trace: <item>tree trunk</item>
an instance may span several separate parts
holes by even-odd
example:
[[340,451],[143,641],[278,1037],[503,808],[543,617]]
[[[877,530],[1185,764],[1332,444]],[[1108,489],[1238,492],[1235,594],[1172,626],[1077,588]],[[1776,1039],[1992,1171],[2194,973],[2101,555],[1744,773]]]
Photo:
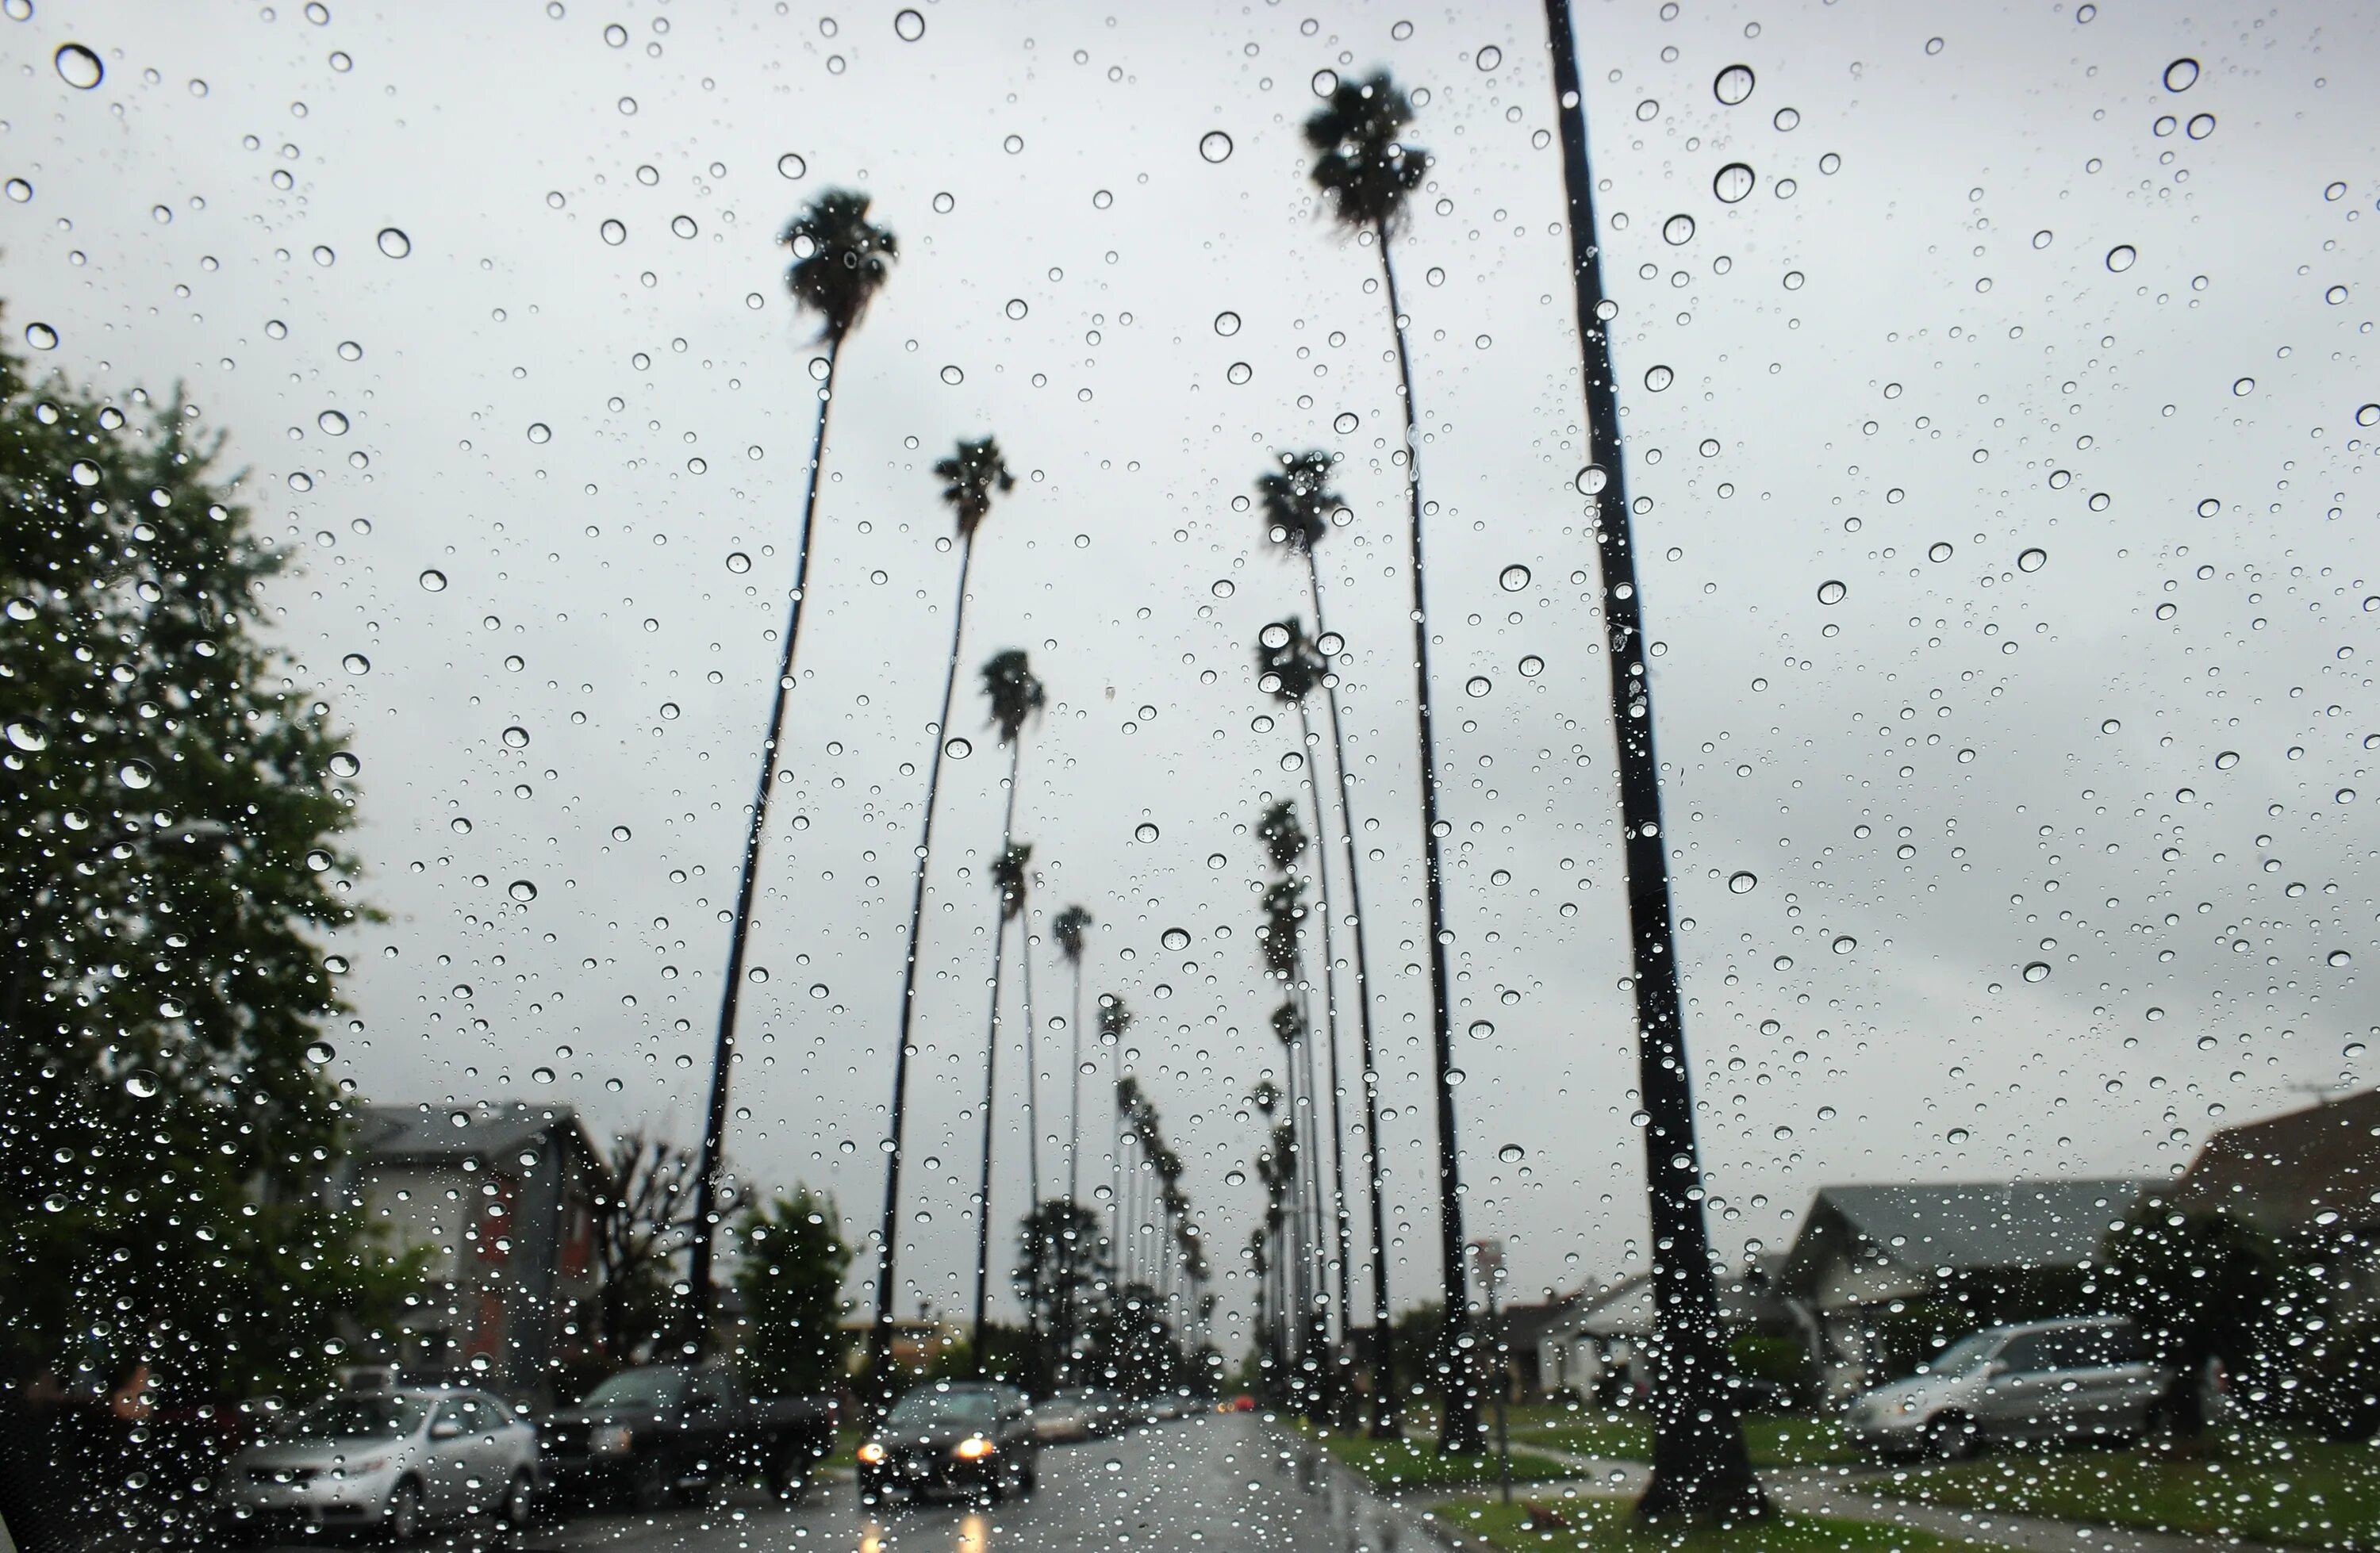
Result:
[[[987,1376],[986,1333],[992,1193],[993,1127],[996,1100],[995,1076],[1006,928],[1010,916],[1008,903],[995,886],[995,956],[988,1025],[982,1124],[981,1163],[978,1201],[978,1220],[973,1324],[976,1373],[979,1379]],[[1000,854],[1004,858],[1013,845],[1014,821],[1021,774],[1022,735],[1011,743],[1012,766],[1005,803]]]
[[710,1342],[717,1196],[723,1159],[723,1144],[740,991],[762,841],[795,664],[795,649],[807,591],[807,578],[835,370],[842,339],[831,335],[826,354],[827,374],[821,387],[788,619],[766,741],[744,850],[718,1023],[698,1178],[689,1273],[690,1297],[687,1313],[689,1357],[706,1353]]
[[[1022,1043],[1026,1079],[1028,1134],[1028,1212],[1038,1212],[1042,1205],[1039,1150],[1041,1142],[1038,1122],[1038,1037],[1033,993],[1029,887],[1019,920],[1021,989],[1025,1030]],[[1038,1306],[1028,1305],[1026,1355],[1023,1383],[1037,1396],[1046,1389],[1042,1344],[1043,1332]]]
[[1446,1329],[1444,1335],[1445,1393],[1439,1445],[1441,1451],[1458,1453],[1485,1450],[1478,1406],[1476,1369],[1469,1344],[1470,1320],[1459,1170],[1459,1145],[1452,1093],[1452,1057],[1438,799],[1422,542],[1422,500],[1418,471],[1418,427],[1404,322],[1399,303],[1386,224],[1375,228],[1394,335],[1405,427],[1410,553],[1427,912],[1432,1001],[1432,1046],[1437,1105],[1439,1217]]
[[1634,568],[1610,348],[1602,311],[1604,302],[1583,100],[1568,0],[1546,0],[1562,142],[1590,451],[1605,476],[1595,495],[1612,723],[1616,741],[1637,1015],[1655,1306],[1652,1478],[1636,1510],[1640,1519],[1731,1522],[1764,1515],[1768,1508],[1748,1457],[1728,1381],[1728,1358],[1718,1329],[1717,1277],[1708,1244],[1672,928],[1666,835],[1662,830],[1650,680],[1644,660],[1641,599]]
[[[1322,682],[1331,733],[1343,860],[1345,864],[1358,1020],[1359,1053],[1364,1089],[1365,1161],[1369,1211],[1374,1409],[1371,1431],[1376,1438],[1402,1438],[1401,1404],[1394,1377],[1392,1346],[1390,1341],[1390,1304],[1386,1268],[1383,1163],[1378,1131],[1378,1074],[1375,1050],[1363,904],[1353,829],[1351,779],[1347,770],[1335,673],[1327,668]],[[1323,615],[1318,559],[1310,546],[1305,553],[1317,639],[1329,635]]]
[[940,713],[936,721],[905,949],[904,979],[888,1134],[885,1195],[880,1229],[880,1256],[875,1322],[869,1336],[868,1377],[878,1415],[891,1404],[890,1345],[897,1262],[897,1222],[905,1113],[905,1089],[911,1047],[920,929],[935,809],[962,644],[972,553],[972,534],[963,534],[952,640]]
[[1305,701],[1298,701],[1301,749],[1305,753],[1308,791],[1314,812],[1316,879],[1320,933],[1330,1096],[1330,1159],[1332,1174],[1332,1213],[1335,1233],[1335,1298],[1341,1329],[1340,1341],[1331,1348],[1331,1378],[1334,1400],[1348,1391],[1342,1361],[1345,1335],[1352,1328],[1350,1244],[1351,1225],[1345,1178],[1344,1131],[1331,900],[1320,785],[1315,769],[1316,741]]

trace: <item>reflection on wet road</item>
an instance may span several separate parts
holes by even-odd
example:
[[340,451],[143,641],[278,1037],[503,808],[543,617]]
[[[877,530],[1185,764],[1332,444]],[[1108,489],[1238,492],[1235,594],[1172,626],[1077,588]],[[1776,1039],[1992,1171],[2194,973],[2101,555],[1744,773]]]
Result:
[[1114,1550],[1118,1553],[1213,1553],[1258,1548],[1384,1553],[1427,1542],[1330,1473],[1315,1447],[1288,1439],[1248,1415],[1207,1415],[1140,1430],[1123,1438],[1047,1450],[1041,1455],[1038,1491],[1028,1498],[986,1507],[932,1505],[863,1511],[849,1482],[823,1486],[803,1504],[783,1508],[758,1498],[654,1515],[593,1514],[525,1540],[541,1553],[661,1553],[714,1548],[747,1553],[990,1553],[999,1549]]

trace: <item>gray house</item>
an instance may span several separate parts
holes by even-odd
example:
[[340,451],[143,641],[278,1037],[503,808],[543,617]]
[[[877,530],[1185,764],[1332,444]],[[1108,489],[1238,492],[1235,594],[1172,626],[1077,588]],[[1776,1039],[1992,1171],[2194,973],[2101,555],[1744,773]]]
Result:
[[2098,1306],[2083,1291],[2085,1264],[2095,1258],[2108,1231],[2153,1183],[2140,1179],[2080,1179],[1994,1183],[1831,1185],[1819,1191],[1774,1278],[1774,1290],[1798,1325],[1829,1395],[1847,1395],[1904,1372],[1945,1341],[1998,1322],[2094,1313]]
[[609,1178],[601,1155],[572,1108],[516,1103],[468,1106],[364,1107],[358,1113],[353,1145],[332,1188],[341,1199],[362,1209],[395,1251],[421,1248],[428,1256],[423,1280],[380,1357],[405,1369],[423,1373],[467,1373],[520,1401],[548,1398],[554,1368],[585,1356],[597,1278],[593,1243],[594,1204]]

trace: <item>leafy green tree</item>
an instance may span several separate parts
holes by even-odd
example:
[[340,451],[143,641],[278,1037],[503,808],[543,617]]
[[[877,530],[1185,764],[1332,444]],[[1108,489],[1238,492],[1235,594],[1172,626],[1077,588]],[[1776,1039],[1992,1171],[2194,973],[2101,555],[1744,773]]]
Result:
[[854,1252],[842,1237],[840,1215],[831,1198],[798,1185],[793,1194],[747,1209],[738,1231],[744,1253],[735,1276],[750,1324],[743,1345],[742,1365],[757,1387],[783,1395],[833,1391],[844,1377],[845,1354],[840,1322],[849,1307],[841,1292]]
[[2152,1351],[2185,1378],[2175,1388],[2169,1422],[2181,1433],[2194,1433],[2205,1424],[2199,1378],[2212,1360],[2237,1376],[2247,1377],[2269,1366],[2270,1353],[2286,1340],[2276,1310],[2287,1310],[2293,1278],[2280,1244],[2240,1217],[2217,1211],[2180,1212],[2159,1198],[2146,1199],[2107,1235],[2105,1249],[2107,1295],[2114,1309],[2132,1316]]
[[358,766],[296,662],[262,637],[263,594],[288,557],[254,529],[187,405],[99,399],[58,378],[32,382],[20,358],[0,351],[0,907],[7,960],[0,979],[0,1353],[8,1371],[89,1385],[144,1363],[169,1396],[297,1390],[322,1382],[353,1326],[368,1332],[399,1297],[409,1269],[378,1254],[357,1212],[334,1204],[322,1185],[341,1154],[345,1105],[326,1074],[325,1025],[340,1010],[326,939],[368,914],[351,896],[356,864],[338,843],[353,818]]
[[1075,1312],[1090,1308],[1113,1276],[1099,1238],[1097,1216],[1090,1210],[1062,1198],[1051,1197],[1020,1222],[1018,1262],[1011,1273],[1015,1292],[1038,1325],[1059,1332],[1062,1341],[1071,1336],[1067,1322]]

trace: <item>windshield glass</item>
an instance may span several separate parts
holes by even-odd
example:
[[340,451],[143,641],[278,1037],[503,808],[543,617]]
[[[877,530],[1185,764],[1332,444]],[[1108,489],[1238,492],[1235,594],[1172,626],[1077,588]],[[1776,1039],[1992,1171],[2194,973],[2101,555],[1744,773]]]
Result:
[[922,1430],[939,1427],[986,1427],[998,1420],[1001,1405],[997,1395],[978,1391],[917,1392],[902,1399],[886,1417],[887,1430]]
[[581,1405],[587,1408],[672,1408],[680,1405],[686,1394],[689,1381],[677,1371],[635,1370],[613,1376],[589,1392]]
[[282,1438],[395,1438],[409,1434],[419,1426],[429,1405],[424,1400],[412,1397],[366,1396],[335,1399],[312,1406],[281,1421],[273,1431]]

